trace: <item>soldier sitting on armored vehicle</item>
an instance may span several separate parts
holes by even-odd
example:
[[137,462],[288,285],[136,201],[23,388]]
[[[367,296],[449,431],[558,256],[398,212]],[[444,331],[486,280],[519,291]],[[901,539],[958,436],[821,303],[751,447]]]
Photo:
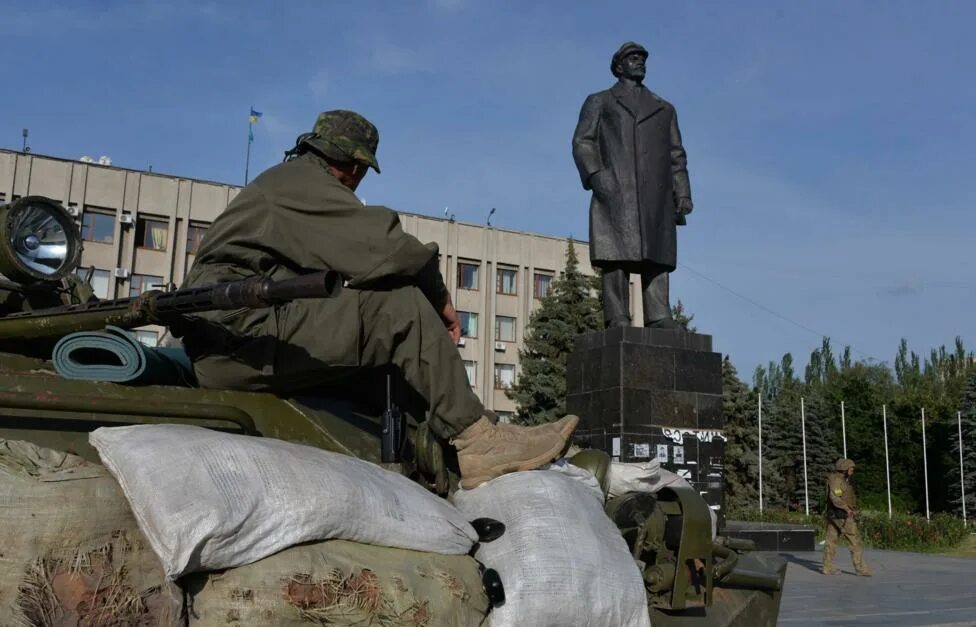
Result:
[[375,155],[379,131],[363,117],[351,111],[329,111],[318,116],[313,132],[299,137],[289,159],[261,174],[236,197],[208,230],[184,287],[207,285],[260,275],[275,280],[329,269],[340,272],[348,287],[333,299],[301,299],[277,307],[199,314],[199,325],[190,325],[183,339],[200,384],[205,387],[266,391],[283,394],[312,390],[358,369],[393,364],[429,405],[431,430],[457,447],[462,487],[472,487],[505,473],[536,468],[562,453],[579,419],[570,415],[554,423],[530,428],[499,424],[471,390],[456,344],[461,332],[458,317],[439,271],[437,244],[424,244],[402,230],[396,212],[382,206],[364,206],[353,193],[370,167],[380,172]]

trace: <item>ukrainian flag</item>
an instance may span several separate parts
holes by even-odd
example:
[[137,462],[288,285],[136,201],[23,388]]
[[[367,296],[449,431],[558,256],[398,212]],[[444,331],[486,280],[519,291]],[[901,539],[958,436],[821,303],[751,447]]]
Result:
[[251,107],[249,117],[249,123],[253,124],[258,122],[259,118],[262,118],[263,113],[256,111]]

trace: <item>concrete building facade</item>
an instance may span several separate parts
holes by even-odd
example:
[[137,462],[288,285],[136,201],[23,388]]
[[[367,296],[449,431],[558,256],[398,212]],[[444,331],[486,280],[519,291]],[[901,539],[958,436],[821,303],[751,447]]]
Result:
[[[82,273],[94,268],[90,282],[100,298],[121,298],[139,295],[143,290],[181,284],[208,227],[241,190],[239,186],[0,149],[0,205],[28,195],[43,195],[59,201],[75,216],[83,236]],[[566,239],[405,213],[400,214],[404,230],[424,242],[435,241],[440,247],[440,268],[462,320],[465,335],[459,348],[473,388],[486,405],[504,417],[515,411],[515,404],[505,396],[505,389],[517,379],[519,371],[518,350],[522,345],[529,316],[565,264]],[[575,242],[582,272],[591,273],[587,243]],[[138,332],[141,340],[154,346],[161,329],[146,328]],[[631,286],[632,309],[639,308],[640,298]]]

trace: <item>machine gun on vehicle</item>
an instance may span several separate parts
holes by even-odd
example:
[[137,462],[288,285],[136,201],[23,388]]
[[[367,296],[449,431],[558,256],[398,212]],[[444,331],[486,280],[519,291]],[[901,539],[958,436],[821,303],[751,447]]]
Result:
[[[335,271],[317,272],[277,281],[258,276],[232,282],[167,291],[150,290],[136,297],[107,300],[90,299],[84,301],[78,296],[77,281],[73,276],[81,254],[81,239],[74,221],[58,203],[44,197],[33,196],[22,198],[0,209],[0,273],[7,279],[0,282],[0,290],[19,295],[15,305],[0,317],[0,346],[16,341],[21,349],[29,342],[47,347],[69,333],[102,329],[109,326],[131,329],[150,324],[171,325],[182,320],[185,315],[209,311],[271,306],[302,298],[328,298],[336,296],[342,288],[342,277]],[[60,298],[62,305],[46,307]]]

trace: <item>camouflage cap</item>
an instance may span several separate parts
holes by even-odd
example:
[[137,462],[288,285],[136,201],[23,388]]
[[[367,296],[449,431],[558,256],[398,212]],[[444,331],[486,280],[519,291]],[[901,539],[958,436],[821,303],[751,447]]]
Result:
[[304,140],[326,156],[333,159],[344,161],[357,161],[372,167],[378,174],[380,170],[375,154],[378,146],[379,134],[375,126],[362,116],[352,111],[342,110],[333,110],[319,114],[311,135]]
[[621,60],[627,55],[633,52],[637,52],[643,55],[646,59],[649,55],[648,51],[641,45],[631,41],[630,41],[623,44],[614,54],[611,60],[610,68],[613,75],[618,78],[621,77],[616,68],[616,67]]
[[855,467],[855,463],[851,460],[846,458],[842,458],[837,460],[835,464],[835,470],[840,472],[844,472]]

